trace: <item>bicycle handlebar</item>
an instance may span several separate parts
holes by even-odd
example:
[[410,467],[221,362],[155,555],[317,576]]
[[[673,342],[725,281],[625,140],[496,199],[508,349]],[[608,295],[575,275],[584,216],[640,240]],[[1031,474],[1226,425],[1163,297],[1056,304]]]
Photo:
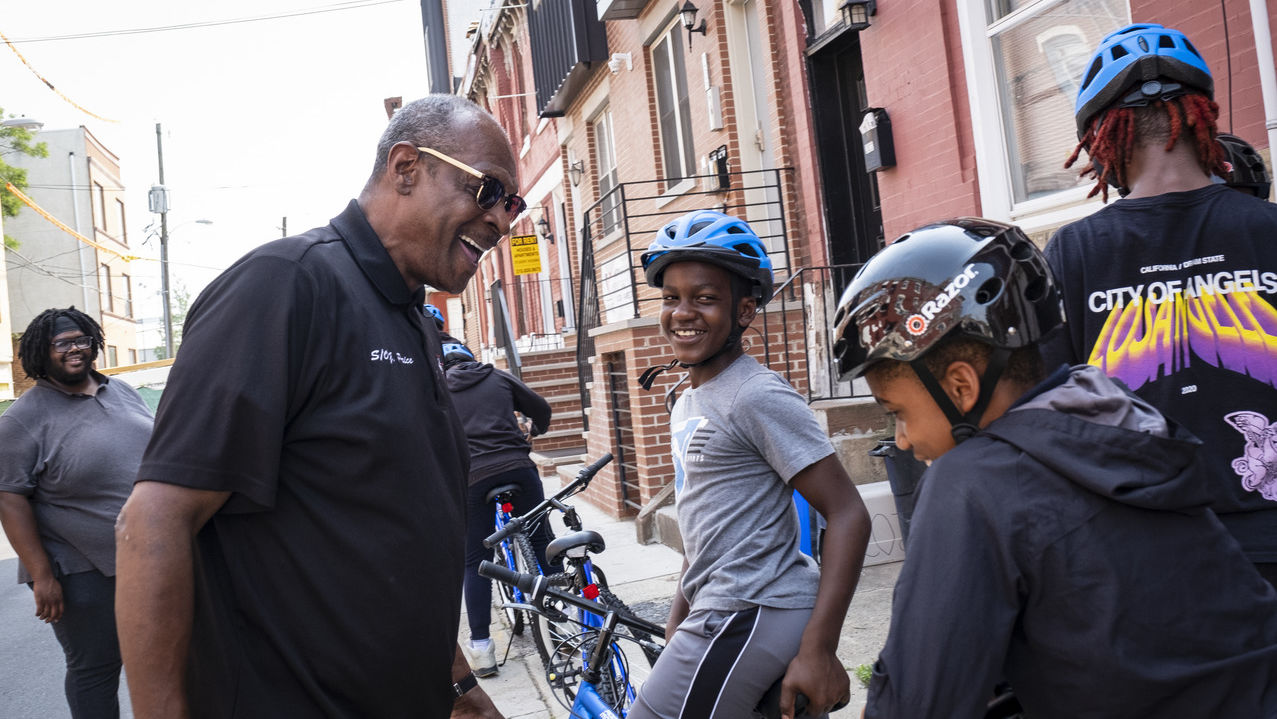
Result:
[[575,479],[553,496],[544,500],[524,515],[512,518],[504,527],[485,538],[483,544],[485,548],[492,548],[511,535],[522,530],[524,526],[566,498],[584,490],[595,475],[615,457],[610,453],[606,453],[593,463],[581,469]]
[[611,613],[616,616],[617,622],[632,629],[662,638],[666,629],[635,616],[619,613],[616,609],[596,601],[589,600],[551,585],[546,576],[521,573],[512,570],[505,566],[485,560],[479,564],[478,572],[480,576],[515,586],[530,598],[530,603],[539,609],[544,609],[544,598],[549,596],[570,605],[602,617]]

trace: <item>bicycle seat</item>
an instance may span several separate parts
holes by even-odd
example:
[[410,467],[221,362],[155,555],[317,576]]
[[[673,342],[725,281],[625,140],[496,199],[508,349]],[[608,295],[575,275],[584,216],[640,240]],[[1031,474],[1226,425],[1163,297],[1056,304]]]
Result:
[[485,495],[485,503],[493,503],[497,497],[503,494],[508,494],[512,497],[520,495],[521,490],[521,486],[517,484],[505,484],[494,488]]
[[598,532],[591,530],[583,530],[559,537],[552,541],[546,548],[546,556],[549,564],[558,566],[565,556],[576,558],[583,557],[587,553],[598,553],[604,551],[606,546],[604,539]]

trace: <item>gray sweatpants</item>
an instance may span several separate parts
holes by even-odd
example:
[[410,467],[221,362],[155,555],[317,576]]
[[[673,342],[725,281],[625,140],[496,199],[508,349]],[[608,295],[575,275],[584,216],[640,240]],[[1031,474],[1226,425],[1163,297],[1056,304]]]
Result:
[[712,610],[694,610],[679,626],[673,638],[661,655],[628,714],[628,719],[741,719],[750,717],[766,690],[781,677],[798,650],[801,637],[811,613],[811,609],[782,609],[756,607],[734,613]]

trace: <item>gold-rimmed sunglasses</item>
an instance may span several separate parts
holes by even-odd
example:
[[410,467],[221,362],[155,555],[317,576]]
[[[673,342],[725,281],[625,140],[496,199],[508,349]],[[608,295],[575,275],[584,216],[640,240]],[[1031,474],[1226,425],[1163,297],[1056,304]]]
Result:
[[480,186],[475,196],[475,201],[480,208],[486,211],[491,209],[504,199],[504,209],[511,222],[526,210],[526,201],[518,195],[507,193],[502,183],[497,179],[443,153],[433,149],[420,146],[416,148],[454,166],[480,180]]

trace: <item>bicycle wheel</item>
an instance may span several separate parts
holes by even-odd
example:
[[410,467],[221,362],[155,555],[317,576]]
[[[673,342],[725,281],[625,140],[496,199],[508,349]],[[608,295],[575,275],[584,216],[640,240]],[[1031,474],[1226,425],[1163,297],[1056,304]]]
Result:
[[[636,614],[618,597],[610,591],[606,585],[606,578],[601,578],[601,574],[595,566],[595,576],[600,578],[598,582],[599,590],[599,600],[614,610],[617,614],[632,618],[638,618]],[[618,630],[627,633],[640,643],[641,648],[650,666],[654,666],[656,661],[659,656],[659,652],[653,650],[641,642],[654,642],[652,635],[629,627],[619,627]]]
[[[558,622],[543,614],[531,613],[529,619],[533,639],[536,650],[547,672],[554,672],[569,665],[572,652],[561,647],[565,640],[575,635],[577,631],[574,625],[569,622]],[[544,599],[547,610],[571,617],[576,610],[565,604],[548,596]],[[528,543],[529,556],[535,556]]]
[[[522,635],[525,623],[524,618],[525,612],[514,608],[509,605],[518,601],[513,587],[505,582],[494,582],[499,589],[502,606],[508,620],[513,635]],[[499,545],[499,561],[515,571],[527,571],[520,568],[515,540],[508,539]],[[522,535],[514,535],[518,538],[523,538]]]
[[[516,571],[521,573],[534,575],[542,574],[528,536],[522,533],[517,533],[511,537],[514,550],[514,559]],[[535,623],[538,616],[535,612],[526,610],[514,610],[520,617],[520,623],[527,626],[532,626],[535,635]],[[530,598],[524,594],[522,602],[526,604],[530,604]]]

